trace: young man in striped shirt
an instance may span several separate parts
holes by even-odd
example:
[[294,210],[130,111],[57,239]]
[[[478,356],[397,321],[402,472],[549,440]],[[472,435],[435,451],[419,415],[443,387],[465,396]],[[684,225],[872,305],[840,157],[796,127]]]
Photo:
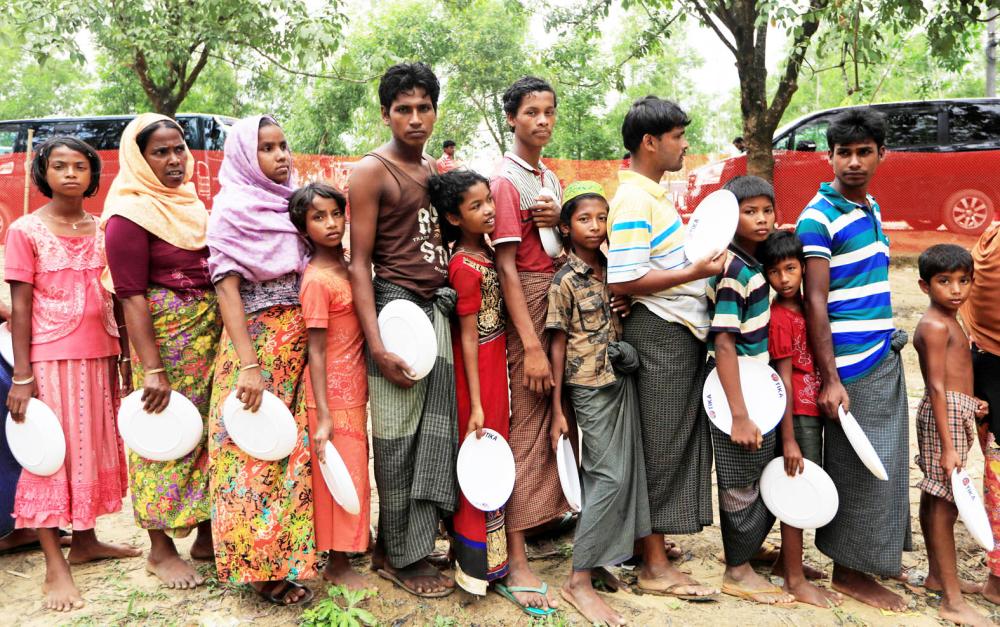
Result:
[[751,419],[742,394],[738,357],[748,357],[768,363],[769,286],[755,255],[758,247],[772,231],[775,222],[773,186],[757,176],[739,176],[729,181],[724,188],[734,194],[739,203],[739,218],[735,235],[727,253],[723,271],[708,280],[707,294],[712,314],[709,341],[710,365],[714,362],[732,414],[732,427],[729,435],[710,424],[715,458],[721,526],[726,564],[722,592],[765,605],[792,602],[794,598],[755,572],[750,562],[760,549],[775,520],[761,499],[759,480],[764,468],[775,456],[777,432],[762,433]]
[[[830,524],[817,531],[816,546],[835,561],[832,582],[834,589],[880,609],[902,611],[908,606],[904,598],[880,585],[871,575],[892,576],[901,575],[901,552],[910,549],[908,414],[905,383],[899,351],[906,344],[906,333],[894,329],[889,284],[889,241],[883,231],[879,206],[866,191],[885,154],[885,119],[871,108],[848,110],[832,120],[827,130],[829,158],[836,180],[821,185],[817,194],[799,217],[796,229],[806,254],[805,289],[807,329],[822,382],[817,404],[826,416],[824,466],[840,493],[838,513]],[[838,409],[850,410],[867,435],[887,470],[888,481],[879,480],[863,465],[847,439],[838,419]]]
[[612,294],[633,296],[633,309],[624,322],[623,339],[639,350],[641,365],[635,376],[639,394],[640,420],[653,534],[643,539],[643,561],[637,584],[642,591],[694,600],[710,598],[719,591],[701,584],[671,565],[667,557],[664,534],[693,534],[712,523],[711,484],[711,440],[700,396],[707,371],[705,342],[709,325],[704,279],[721,271],[724,258],[722,251],[692,265],[683,255],[684,227],[660,181],[666,171],[680,171],[688,144],[683,135],[690,120],[677,104],[650,95],[633,103],[622,125],[623,142],[631,157],[629,169],[619,171],[619,187],[611,203],[608,224],[608,284]]

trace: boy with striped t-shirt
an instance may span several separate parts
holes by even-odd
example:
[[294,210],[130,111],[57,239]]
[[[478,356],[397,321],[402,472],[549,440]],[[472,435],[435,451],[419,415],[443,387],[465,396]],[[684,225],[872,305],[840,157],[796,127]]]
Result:
[[[829,420],[825,429],[824,467],[838,488],[840,507],[834,520],[816,533],[816,546],[834,561],[832,588],[882,610],[903,611],[907,606],[905,599],[880,585],[870,574],[893,577],[902,571],[901,554],[910,547],[908,417],[905,382],[899,352],[906,342],[906,333],[894,330],[889,285],[889,242],[883,231],[879,207],[866,191],[885,152],[886,120],[869,107],[843,112],[832,120],[827,130],[829,158],[836,180],[821,185],[817,194],[799,217],[796,229],[806,256],[805,291],[807,330],[822,383],[817,405]],[[838,408],[850,411],[867,435],[888,473],[888,481],[879,480],[863,465],[847,439],[838,419]]]
[[738,357],[748,357],[768,363],[769,284],[755,255],[758,245],[767,239],[775,223],[773,186],[757,176],[738,176],[724,186],[739,200],[739,219],[735,235],[728,249],[722,272],[708,280],[707,293],[712,314],[709,335],[710,366],[716,367],[732,413],[732,428],[729,436],[712,424],[710,428],[715,457],[720,517],[726,565],[722,589],[724,593],[759,603],[768,604],[791,602],[795,599],[754,571],[749,561],[757,554],[774,523],[774,517],[766,507],[760,494],[759,480],[764,468],[775,456],[776,430],[765,434],[751,421],[741,391]]

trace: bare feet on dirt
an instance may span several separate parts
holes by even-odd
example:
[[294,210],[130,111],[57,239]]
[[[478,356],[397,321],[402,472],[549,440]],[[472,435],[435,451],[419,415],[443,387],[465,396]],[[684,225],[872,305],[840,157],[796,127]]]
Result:
[[123,559],[141,556],[142,552],[139,548],[131,545],[101,542],[97,539],[93,529],[89,530],[77,531],[73,534],[70,550],[67,557],[69,564],[74,565],[107,559]]
[[[962,579],[959,579],[959,583],[960,589],[963,594],[978,594],[983,592],[984,588],[983,584]],[[924,585],[925,589],[935,592],[942,592],[943,588],[936,575],[928,574],[924,581]]]
[[[39,542],[37,532],[33,529],[23,528],[25,529],[17,529],[0,539],[0,554],[20,550],[29,550],[29,546],[32,548],[39,548],[36,546],[31,546]],[[72,537],[70,535],[60,536],[60,545],[64,547],[70,546]]]
[[204,561],[214,561],[215,556],[210,521],[207,521],[198,525],[197,537],[190,550],[190,555],[192,559]]
[[345,554],[340,552],[330,551],[327,563],[323,573],[323,578],[332,585],[340,585],[345,587],[350,590],[355,591],[371,587],[362,576],[352,568],[350,562]]
[[42,587],[42,591],[45,596],[45,608],[52,610],[62,612],[70,611],[84,607],[84,601],[72,578],[68,564],[63,562],[47,568],[45,580]]
[[986,583],[983,587],[981,593],[982,597],[994,604],[1000,605],[1000,577],[990,575]]
[[949,604],[942,600],[938,613],[939,617],[959,625],[970,625],[974,627],[985,627],[993,624],[989,619],[963,600],[961,600],[957,603]]
[[172,555],[157,556],[155,560],[152,553],[147,561],[146,570],[158,578],[164,587],[175,589],[192,589],[204,583],[203,579],[191,564],[181,558],[175,551]]
[[[526,561],[522,563],[511,562],[509,566],[509,572],[504,581],[505,585],[509,588],[514,587],[541,588],[543,583],[533,572]],[[511,592],[522,606],[544,609],[550,608],[554,609],[559,606],[559,600],[555,598],[550,588],[546,595],[533,592]]]
[[782,589],[793,596],[796,601],[813,605],[824,608],[836,607],[843,603],[843,597],[840,593],[820,587],[808,581],[803,581],[796,585],[790,585],[786,578]]
[[884,587],[869,575],[844,567],[835,565],[832,580],[832,586],[835,590],[866,604],[876,608],[899,612],[907,611],[908,605],[906,599]]
[[576,573],[563,586],[560,591],[561,596],[574,608],[592,625],[622,626],[627,624],[625,618],[619,613],[613,609],[599,596],[591,586],[589,580],[589,574],[587,574],[587,581],[574,581]]
[[[803,561],[802,564],[802,569],[806,578],[810,580],[821,580],[827,578],[827,573],[816,567]],[[779,559],[773,564],[771,573],[775,576],[785,578],[783,560]]]

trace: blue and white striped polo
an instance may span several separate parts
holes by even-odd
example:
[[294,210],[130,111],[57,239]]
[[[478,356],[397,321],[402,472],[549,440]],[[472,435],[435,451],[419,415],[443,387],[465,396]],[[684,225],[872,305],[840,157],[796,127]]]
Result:
[[847,200],[828,183],[823,183],[817,194],[799,217],[795,231],[803,244],[805,256],[822,258],[830,261],[830,277],[828,310],[837,369],[842,381],[847,382],[861,378],[880,363],[890,350],[890,340],[894,329],[889,278],[889,241],[882,228],[880,208],[873,198],[868,196],[869,208]]

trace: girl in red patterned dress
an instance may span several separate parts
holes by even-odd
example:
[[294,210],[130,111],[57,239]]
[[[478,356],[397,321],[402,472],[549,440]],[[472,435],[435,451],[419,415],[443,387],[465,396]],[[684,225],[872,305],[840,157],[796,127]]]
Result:
[[[818,465],[822,465],[823,421],[817,404],[820,382],[808,341],[801,289],[804,267],[803,245],[793,232],[779,230],[771,233],[758,252],[771,288],[777,293],[771,305],[768,333],[768,348],[772,364],[780,375],[787,390],[791,391],[781,427],[781,447],[786,473],[792,476],[803,471],[805,458]],[[806,578],[802,558],[803,530],[781,523],[782,546],[781,555],[774,569],[783,571],[784,590],[799,601],[826,608],[843,602],[840,594],[814,585]]]
[[[33,183],[50,201],[39,209],[14,221],[7,234],[5,256],[5,279],[11,286],[14,360],[13,385],[6,402],[15,423],[25,421],[29,401],[34,395],[53,411],[61,423],[66,449],[63,465],[47,477],[23,470],[18,482],[13,513],[16,528],[35,528],[46,559],[45,607],[61,612],[83,607],[83,599],[72,578],[69,565],[97,559],[135,557],[141,553],[135,547],[100,543],[93,532],[97,517],[119,511],[128,487],[123,445],[115,423],[122,383],[132,378],[127,359],[118,362],[122,344],[127,348],[127,339],[120,337],[121,320],[115,316],[113,299],[99,281],[105,265],[104,237],[94,217],[83,209],[83,199],[97,193],[101,162],[92,147],[72,137],[54,137],[38,147],[31,170]],[[61,553],[59,527],[72,527],[74,532],[68,562]]]
[[[473,432],[479,437],[483,428],[495,430],[506,439],[509,434],[509,407],[506,350],[505,319],[499,281],[491,250],[484,237],[495,229],[495,212],[487,179],[474,172],[462,170],[430,178],[429,190],[433,206],[437,209],[443,239],[452,252],[449,267],[449,283],[457,291],[456,324],[452,333],[455,362],[459,433],[464,437]],[[455,581],[471,594],[485,595],[489,583],[506,576],[508,568],[503,508],[488,513],[474,508],[460,493],[458,509],[452,519],[452,549],[456,560]]]

